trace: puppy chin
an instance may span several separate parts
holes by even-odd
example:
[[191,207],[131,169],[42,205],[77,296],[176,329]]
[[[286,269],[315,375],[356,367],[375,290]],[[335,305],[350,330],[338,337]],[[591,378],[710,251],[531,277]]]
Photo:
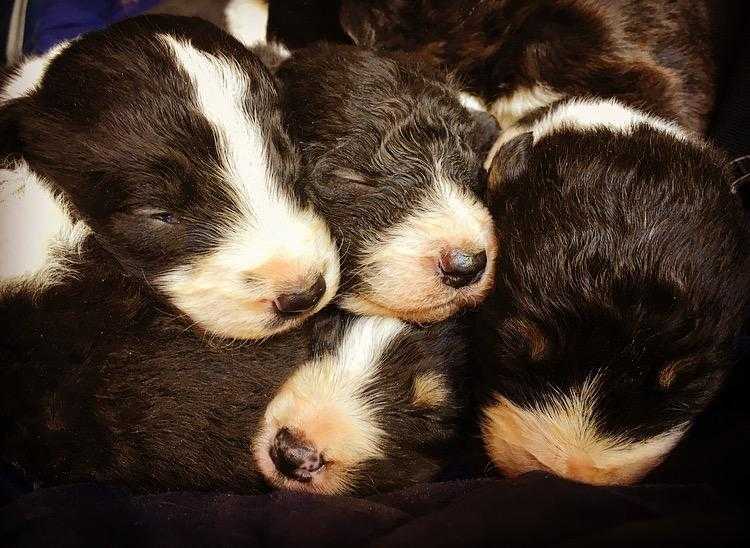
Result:
[[625,485],[635,483],[660,464],[685,433],[688,425],[680,425],[667,432],[642,441],[632,442],[599,433],[591,415],[583,407],[572,405],[575,396],[562,405],[550,405],[535,409],[525,409],[502,397],[497,397],[496,402],[483,410],[482,437],[493,464],[508,477],[515,477],[530,471],[541,470],[578,482],[595,485]]

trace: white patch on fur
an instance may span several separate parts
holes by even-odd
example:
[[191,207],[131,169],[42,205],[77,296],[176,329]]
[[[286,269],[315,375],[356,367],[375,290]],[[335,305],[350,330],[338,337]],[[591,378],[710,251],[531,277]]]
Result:
[[22,285],[38,290],[60,282],[68,275],[70,263],[78,252],[83,241],[90,232],[88,227],[81,221],[73,222],[67,208],[61,200],[55,198],[40,179],[22,162],[11,169],[0,170],[0,283],[3,287]]
[[491,106],[490,111],[497,120],[500,127],[504,130],[509,128],[514,125],[522,118],[531,112],[540,108],[545,107],[563,98],[563,95],[539,84],[529,88],[520,88],[510,95],[496,100]]
[[51,61],[66,49],[70,42],[61,42],[42,55],[28,58],[20,63],[15,69],[14,75],[9,78],[2,90],[0,94],[0,104],[10,100],[28,95],[38,88]]
[[496,153],[502,146],[521,134],[529,131],[533,132],[533,142],[537,143],[542,139],[559,131],[568,130],[584,132],[599,129],[603,129],[618,133],[629,135],[640,125],[645,125],[657,131],[683,141],[692,139],[690,134],[675,123],[657,117],[626,106],[613,99],[575,99],[554,107],[543,117],[530,125],[514,125],[503,131],[491,149],[485,161],[485,168],[489,169]]
[[[369,244],[363,249],[359,261],[362,277],[368,286],[368,290],[341,296],[340,306],[356,313],[392,316],[415,322],[431,322],[443,320],[463,307],[475,305],[482,301],[493,285],[497,242],[492,219],[484,205],[466,189],[443,176],[438,165],[431,191],[404,220],[384,233],[372,236]],[[438,265],[442,251],[458,249],[473,253],[486,252],[487,264],[484,275],[478,283],[457,289],[443,283]]]
[[629,484],[638,480],[661,462],[685,433],[688,425],[681,425],[663,434],[641,442],[634,442],[602,434],[597,423],[595,410],[598,404],[598,377],[592,377],[580,387],[567,394],[556,394],[550,399],[530,409],[523,408],[498,395],[495,403],[485,408],[482,429],[485,446],[495,465],[507,475],[516,476],[532,470],[546,470],[565,478],[596,485]]
[[469,110],[484,112],[488,112],[483,101],[480,97],[466,92],[459,92],[457,97],[462,106]]
[[246,46],[250,46],[257,43],[266,41],[268,18],[268,2],[265,0],[230,0],[226,6],[224,11],[227,30],[231,34]]
[[[224,238],[214,251],[193,264],[173,270],[158,279],[157,283],[171,298],[174,303],[207,331],[235,338],[260,338],[288,329],[327,304],[337,291],[339,275],[338,254],[325,221],[310,209],[301,209],[287,197],[267,161],[265,142],[257,117],[263,115],[248,107],[248,91],[250,84],[247,74],[233,60],[208,54],[195,48],[188,43],[163,34],[161,38],[172,51],[178,64],[189,76],[197,99],[197,109],[211,125],[216,135],[221,163],[215,168],[235,199],[239,214],[216,220]],[[315,309],[279,324],[272,325],[276,316],[272,302],[279,294],[307,290],[321,273],[326,281],[327,290]]]
[[[332,494],[338,494],[346,492],[357,472],[358,465],[364,461],[383,457],[381,446],[385,434],[375,414],[387,395],[374,393],[364,394],[365,387],[376,382],[381,358],[388,347],[399,335],[409,329],[405,323],[389,318],[361,317],[352,322],[333,355],[324,355],[300,367],[282,387],[266,409],[261,431],[255,442],[255,458],[260,470],[270,483],[278,487]],[[269,455],[269,449],[277,432],[283,427],[299,434],[320,452],[327,464],[309,483],[291,481],[278,474]]]

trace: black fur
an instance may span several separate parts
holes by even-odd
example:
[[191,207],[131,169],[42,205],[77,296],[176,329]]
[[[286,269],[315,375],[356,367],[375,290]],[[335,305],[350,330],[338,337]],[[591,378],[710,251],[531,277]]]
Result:
[[[3,338],[0,347],[0,414],[2,459],[23,471],[27,477],[43,485],[85,481],[107,482],[146,492],[185,489],[255,492],[266,488],[253,457],[252,443],[265,408],[282,384],[297,367],[322,353],[333,353],[351,318],[336,312],[320,314],[301,327],[262,342],[243,343],[207,340],[145,304],[138,290],[119,274],[95,248],[86,248],[75,279],[57,286],[32,299],[28,293],[14,292],[0,300]],[[374,382],[362,390],[384,402],[376,417],[387,434],[383,458],[363,463],[358,470],[352,491],[362,493],[396,488],[432,477],[447,460],[457,437],[457,427],[464,396],[463,373],[465,350],[461,330],[449,323],[400,336],[385,354]],[[452,391],[451,400],[440,407],[427,410],[410,405],[412,380],[417,374],[430,370],[442,374]]]
[[561,130],[533,144],[529,134],[519,135],[498,152],[490,172],[491,185],[497,189],[492,208],[503,240],[495,292],[477,316],[477,361],[485,371],[479,389],[488,402],[498,392],[526,409],[580,384],[588,377],[600,373],[600,398],[594,410],[602,433],[636,442],[657,435],[694,418],[716,393],[734,357],[734,345],[750,295],[750,239],[739,204],[730,193],[731,179],[724,156],[707,145],[689,141],[680,141],[642,125],[629,136],[604,129],[587,131]]

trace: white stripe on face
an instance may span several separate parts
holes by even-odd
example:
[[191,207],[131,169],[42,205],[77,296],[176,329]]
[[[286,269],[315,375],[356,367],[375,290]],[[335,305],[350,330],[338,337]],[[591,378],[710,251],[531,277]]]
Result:
[[[255,443],[255,458],[262,473],[274,486],[333,494],[345,492],[356,475],[359,462],[383,457],[382,442],[385,435],[375,414],[386,396],[374,392],[368,396],[363,391],[376,380],[380,361],[391,343],[409,327],[405,323],[389,318],[363,317],[355,320],[349,327],[334,355],[323,356],[299,368],[283,386],[267,408],[261,431]],[[285,479],[278,473],[269,455],[269,449],[277,432],[284,427],[301,435],[315,447],[329,464],[307,484]]]
[[637,442],[602,434],[597,423],[596,410],[599,398],[597,393],[598,379],[594,377],[567,394],[556,394],[542,404],[530,409],[523,408],[498,394],[495,403],[485,407],[482,429],[484,443],[494,464],[506,474],[512,477],[534,470],[546,470],[565,478],[596,485],[627,484],[637,481],[662,461],[685,433],[688,425],[680,425],[661,435]]
[[[160,35],[161,40],[168,46],[180,68],[189,76],[196,100],[196,114],[201,115],[210,123],[216,137],[220,161],[214,170],[234,202],[237,213],[214,221],[224,236],[213,252],[201,257],[196,263],[174,269],[157,279],[157,285],[169,295],[174,304],[192,317],[200,326],[209,331],[236,338],[260,338],[289,328],[326,305],[337,291],[339,271],[337,252],[327,227],[321,218],[310,210],[299,207],[282,189],[282,182],[268,162],[265,137],[257,119],[266,113],[255,112],[249,103],[250,78],[235,61],[203,52],[186,42],[167,35]],[[326,291],[316,307],[305,314],[278,323],[272,302],[280,293],[297,292],[310,288],[321,274],[325,279]]]
[[69,272],[70,263],[75,257],[83,241],[90,231],[82,221],[74,222],[71,218],[65,204],[53,196],[38,177],[30,171],[26,163],[20,163],[12,169],[0,170],[0,284],[3,288],[23,285],[37,291],[62,281]]
[[30,58],[22,62],[15,70],[15,74],[10,77],[0,93],[0,104],[13,99],[29,95],[39,86],[50,63],[56,57],[69,45],[69,42],[61,42],[42,55]]

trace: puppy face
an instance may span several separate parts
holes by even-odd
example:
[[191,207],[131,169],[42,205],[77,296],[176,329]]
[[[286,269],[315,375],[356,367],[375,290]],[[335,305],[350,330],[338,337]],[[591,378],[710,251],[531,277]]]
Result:
[[591,484],[622,484],[638,480],[663,459],[718,390],[732,357],[734,340],[742,320],[749,288],[747,235],[740,208],[730,193],[728,172],[722,156],[674,126],[607,102],[566,102],[540,117],[497,150],[489,178],[496,216],[504,244],[499,259],[497,289],[482,310],[478,324],[477,359],[483,367],[483,439],[497,468],[512,476],[537,468]]
[[301,145],[307,163],[309,192],[317,207],[328,222],[340,244],[343,276],[340,306],[357,313],[392,316],[415,322],[430,322],[444,319],[462,308],[480,303],[492,286],[497,243],[489,213],[479,199],[486,179],[476,149],[482,130],[467,109],[461,105],[454,90],[392,60],[355,48],[322,46],[297,52],[278,72],[283,85],[290,130]]
[[338,287],[338,256],[324,221],[310,209],[299,189],[297,156],[281,125],[275,81],[254,55],[210,24],[191,19],[154,16],[134,19],[76,41],[48,56],[45,62],[17,69],[4,88],[3,125],[13,137],[2,144],[7,157],[20,158],[68,200],[74,215],[82,219],[130,275],[141,277],[193,323],[210,333],[239,338],[260,338],[289,328],[326,305]]
[[436,326],[427,330],[415,330],[395,319],[362,317],[344,324],[334,336],[335,342],[315,359],[299,368],[284,384],[266,409],[255,443],[255,459],[260,471],[271,485],[288,489],[333,494],[391,489],[427,479],[435,474],[446,456],[449,443],[454,437],[460,397],[456,379],[463,360],[463,344],[452,325]]

